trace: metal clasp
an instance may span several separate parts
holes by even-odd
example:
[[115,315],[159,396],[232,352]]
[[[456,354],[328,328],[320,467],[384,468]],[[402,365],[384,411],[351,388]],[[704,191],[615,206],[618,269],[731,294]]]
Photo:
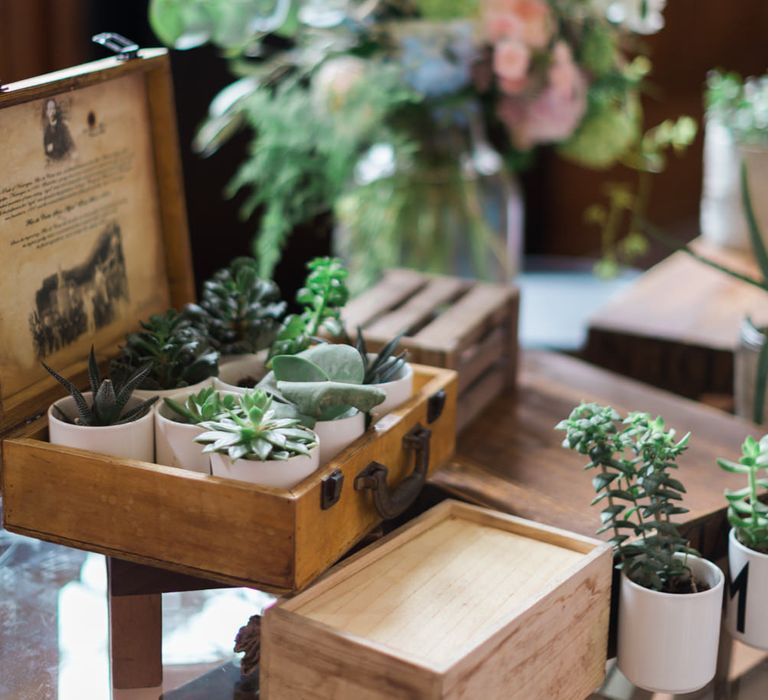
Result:
[[114,52],[118,60],[125,61],[138,58],[139,46],[134,42],[119,34],[111,32],[105,32],[93,36],[92,41]]

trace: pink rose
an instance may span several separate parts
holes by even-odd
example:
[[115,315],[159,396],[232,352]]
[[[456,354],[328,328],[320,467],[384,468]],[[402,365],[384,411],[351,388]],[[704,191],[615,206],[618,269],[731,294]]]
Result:
[[502,80],[513,82],[518,82],[525,77],[529,66],[530,58],[530,53],[527,47],[522,43],[513,39],[504,39],[495,46],[493,63],[494,71]]
[[484,0],[483,7],[483,21],[487,38],[490,42],[495,43],[504,38],[518,39],[531,48],[538,49],[545,47],[553,35],[555,24],[550,8],[546,0]]
[[555,48],[548,76],[549,85],[533,99],[510,96],[502,97],[497,110],[497,115],[507,128],[516,147],[522,150],[526,150],[540,143],[554,143],[563,141],[570,137],[581,122],[586,109],[587,79],[573,62],[570,50],[566,44],[561,42]]

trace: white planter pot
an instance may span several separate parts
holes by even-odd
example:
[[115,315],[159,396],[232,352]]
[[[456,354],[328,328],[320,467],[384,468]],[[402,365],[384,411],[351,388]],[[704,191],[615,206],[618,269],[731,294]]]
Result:
[[275,460],[269,461],[262,461],[239,459],[233,462],[228,456],[217,453],[211,453],[211,461],[212,475],[220,477],[245,481],[262,486],[276,488],[289,489],[296,485],[317,470],[319,466],[319,447],[310,450],[310,456],[299,455],[284,461]]
[[217,390],[243,394],[247,388],[238,386],[238,382],[245,377],[251,377],[258,382],[267,374],[266,365],[268,352],[265,350],[255,354],[231,355],[222,357],[220,361],[219,376],[213,379],[214,386]]
[[746,163],[751,197],[757,220],[765,238],[768,234],[768,149],[752,146],[740,147],[734,140],[730,130],[718,118],[707,117],[704,144],[704,174],[701,205],[700,225],[703,239],[719,247],[751,252],[751,245],[742,201],[740,172],[742,159]]
[[[52,406],[48,409],[49,431],[49,441],[53,444],[83,449],[122,458],[153,462],[154,456],[154,432],[152,411],[138,420],[119,425],[98,427],[81,426],[67,423],[56,417]],[[72,397],[66,397],[54,403],[66,416],[73,417],[77,415],[76,403]],[[128,410],[140,404],[142,400],[132,396],[127,405]],[[88,392],[82,395],[90,402],[92,394]]]
[[212,385],[212,379],[209,378],[193,385],[173,389],[163,390],[150,390],[138,389],[133,392],[133,396],[142,399],[146,399],[155,396],[162,398],[176,398],[182,396],[186,396],[193,393],[197,393],[201,390]]
[[624,574],[621,579],[618,626],[618,665],[623,674],[635,685],[652,692],[679,694],[696,691],[711,681],[715,674],[718,649],[724,580],[724,574],[712,562],[689,555],[688,562],[697,580],[707,583],[709,589],[700,593],[684,594],[661,593],[644,588],[630,581]]
[[156,463],[169,466],[182,468],[206,474],[211,474],[210,456],[202,451],[204,446],[193,441],[195,437],[206,431],[196,424],[182,423],[172,420],[173,411],[164,404],[161,399],[155,407],[154,412],[156,451]]
[[318,421],[315,425],[314,430],[319,439],[319,458],[321,466],[325,464],[358,438],[365,433],[365,414],[358,411],[351,416],[329,421]]
[[[746,644],[764,650],[768,650],[768,555],[757,552],[743,545],[736,537],[732,528],[729,539],[729,564],[731,584],[727,599],[726,620],[728,630],[733,637]],[[742,618],[740,621],[739,610],[742,605]]]
[[372,409],[371,414],[375,417],[383,415],[395,409],[410,399],[413,394],[413,370],[410,363],[406,363],[401,369],[396,379],[386,383],[371,385],[384,391],[386,395],[385,401]]

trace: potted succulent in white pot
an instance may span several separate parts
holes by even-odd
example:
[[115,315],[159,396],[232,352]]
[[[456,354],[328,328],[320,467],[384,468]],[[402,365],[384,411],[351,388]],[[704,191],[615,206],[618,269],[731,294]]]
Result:
[[263,389],[275,389],[278,395],[294,405],[299,413],[314,420],[314,429],[320,439],[320,464],[326,463],[365,432],[366,426],[366,413],[385,400],[386,395],[380,388],[363,385],[364,373],[363,362],[357,350],[349,345],[333,344],[322,344],[310,348],[296,355],[279,355],[272,359],[272,371],[262,383]]
[[291,488],[314,472],[319,466],[318,436],[294,417],[281,417],[281,408],[267,392],[256,389],[248,391],[241,396],[237,407],[201,424],[206,431],[194,439],[205,446],[204,451],[211,455],[212,475],[240,480],[275,488]]
[[190,392],[186,397],[177,396],[176,399],[167,396],[155,409],[156,463],[183,468],[207,474],[211,473],[210,456],[204,453],[202,446],[194,441],[196,437],[206,431],[200,424],[214,419],[224,413],[236,409],[239,400],[234,394],[223,394],[210,387],[206,387],[195,393]]
[[191,320],[173,310],[169,310],[164,314],[152,315],[147,322],[141,322],[142,330],[128,335],[119,355],[112,363],[112,374],[118,379],[129,376],[139,368],[149,364],[150,370],[136,391],[136,396],[143,397],[154,395],[162,397],[171,397],[199,390],[211,384],[211,378],[217,375],[219,353],[211,344],[205,332],[193,324]]
[[111,379],[101,377],[92,347],[87,368],[91,392],[81,392],[71,382],[43,363],[50,375],[68,390],[70,396],[54,402],[48,409],[49,439],[52,444],[84,449],[123,458],[152,462],[154,457],[154,435],[151,408],[158,398],[141,399],[133,396],[134,388],[140,384],[150,371],[149,365],[139,368],[122,383],[113,383]]
[[734,491],[725,491],[728,502],[728,520],[732,527],[729,537],[729,559],[730,581],[726,612],[726,623],[729,631],[733,637],[753,647],[768,650],[768,505],[760,501],[760,495],[768,494],[768,478],[760,478],[760,473],[768,468],[768,435],[762,437],[759,442],[752,437],[747,437],[742,447],[742,455],[738,462],[722,459],[718,460],[719,467],[729,472],[747,475],[747,486]]
[[619,605],[617,661],[619,668],[632,683],[649,691],[676,694],[692,692],[705,686],[715,676],[725,575],[714,564],[696,555],[671,519],[688,511],[679,505],[685,490],[683,484],[671,475],[677,459],[687,448],[689,434],[677,441],[674,430],[667,430],[662,418],[653,419],[646,413],[630,413],[624,420],[611,407],[582,403],[556,428],[566,431],[565,446],[589,457],[586,469],[598,471],[592,481],[597,495],[592,503],[603,503],[600,532],[614,532],[611,540],[621,574]]
[[413,370],[410,364],[406,360],[407,354],[406,350],[397,353],[398,347],[402,338],[402,334],[392,339],[377,353],[368,352],[362,329],[358,327],[357,334],[356,347],[363,361],[364,371],[363,384],[373,386],[382,390],[386,396],[384,402],[373,408],[371,412],[374,417],[383,415],[393,410],[407,401],[413,394]]
[[206,333],[213,346],[220,354],[218,379],[213,381],[218,388],[237,389],[252,388],[266,373],[265,365],[269,348],[275,339],[287,306],[281,299],[279,289],[273,281],[259,278],[257,261],[252,258],[240,257],[232,261],[228,268],[221,269],[204,283],[202,296],[199,304],[188,304],[183,313]]

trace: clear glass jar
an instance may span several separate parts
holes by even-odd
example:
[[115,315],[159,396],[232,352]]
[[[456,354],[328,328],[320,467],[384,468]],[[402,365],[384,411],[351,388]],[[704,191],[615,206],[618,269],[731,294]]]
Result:
[[[739,346],[735,354],[734,377],[734,393],[736,414],[758,424],[765,423],[766,414],[768,377],[768,352],[766,348],[767,328],[757,328],[748,317],[742,324],[741,329]],[[761,391],[758,391],[758,375],[760,370],[761,351],[765,356]],[[759,403],[762,403],[762,411],[756,404],[756,394]]]

